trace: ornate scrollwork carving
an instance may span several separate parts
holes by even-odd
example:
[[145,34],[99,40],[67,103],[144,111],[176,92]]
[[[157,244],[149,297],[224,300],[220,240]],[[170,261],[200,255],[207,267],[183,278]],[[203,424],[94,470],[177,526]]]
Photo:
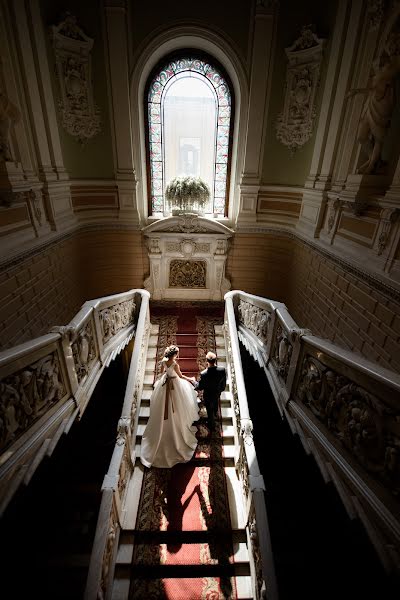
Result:
[[266,598],[266,594],[265,592],[266,588],[262,573],[262,562],[256,518],[254,509],[253,507],[249,517],[249,525],[248,523],[250,537],[252,546],[252,553],[254,560],[257,582],[258,594],[258,598]]
[[243,438],[244,443],[248,445],[252,445],[254,443],[253,440],[253,424],[251,420],[250,419],[246,419],[246,420],[241,421],[241,434]]
[[78,381],[80,384],[84,377],[88,375],[92,362],[96,355],[93,326],[92,322],[90,320],[77,334],[72,344],[72,350],[74,361],[75,369]]
[[183,260],[172,260],[170,264],[169,283],[169,287],[190,288],[206,288],[206,283],[207,265],[205,261]]
[[0,383],[0,448],[4,448],[14,441],[47,411],[50,407],[58,402],[66,392],[58,356],[55,351],[33,363],[5,378]]
[[326,366],[313,357],[307,355],[303,361],[301,375],[296,394],[300,401],[305,404],[364,468],[375,475],[397,496],[400,492],[400,437],[397,424],[400,420],[400,412],[388,407],[377,397],[349,379]]
[[66,131],[80,142],[83,143],[101,131],[99,110],[93,100],[93,94],[91,78],[91,58],[90,54],[93,44],[93,40],[84,34],[77,24],[75,16],[67,12],[63,20],[56,26],[52,26],[51,30],[56,62],[58,79],[61,91],[61,97],[59,104],[62,120],[62,124]]
[[238,311],[239,323],[243,324],[246,328],[250,330],[264,343],[267,341],[269,328],[271,317],[270,313],[266,310],[260,308],[245,301],[240,300],[238,307]]
[[277,117],[276,130],[277,138],[293,152],[307,142],[312,135],[314,118],[316,113],[315,106],[315,96],[318,85],[324,40],[317,37],[310,25],[302,28],[301,35],[290,47],[285,49],[289,62],[286,77],[286,91],[283,112]]
[[103,557],[102,567],[101,580],[100,586],[98,592],[97,600],[105,600],[111,564],[113,555],[117,529],[117,517],[113,508],[110,519],[107,537],[106,545]]
[[400,209],[395,209],[391,208],[389,209],[384,209],[381,214],[380,229],[378,239],[378,247],[377,251],[378,255],[381,255],[385,249],[389,240],[392,229],[394,224],[398,218],[400,213]]
[[203,233],[208,231],[207,229],[199,224],[199,217],[196,215],[182,215],[178,217],[178,222],[166,230],[171,232],[192,233]]
[[273,361],[278,373],[283,380],[286,381],[288,373],[293,347],[289,339],[289,337],[280,324],[277,325],[275,336],[273,354]]
[[122,328],[127,326],[133,322],[136,306],[134,300],[128,300],[101,310],[99,313],[99,317],[101,325],[104,344],[106,342]]
[[121,417],[118,422],[118,429],[117,442],[115,442],[119,445],[122,445],[126,440],[130,434],[131,419],[128,417]]
[[147,244],[149,253],[156,254],[161,254],[161,250],[159,246],[159,241],[161,241],[157,238],[147,238]]
[[337,218],[337,216],[342,205],[342,201],[336,198],[334,199],[329,199],[328,204],[328,215],[326,223],[326,227],[328,234],[332,231],[334,225]]

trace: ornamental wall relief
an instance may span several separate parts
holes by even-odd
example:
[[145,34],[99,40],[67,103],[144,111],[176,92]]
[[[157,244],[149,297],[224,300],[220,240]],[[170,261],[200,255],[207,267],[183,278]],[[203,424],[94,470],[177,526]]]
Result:
[[172,260],[170,264],[169,283],[169,287],[188,288],[205,288],[206,286],[207,266],[205,261]]
[[91,52],[94,40],[84,34],[77,24],[76,17],[67,12],[64,18],[58,25],[51,27],[51,33],[55,55],[57,73],[61,94],[59,105],[62,125],[66,131],[81,143],[85,142],[101,131],[99,109],[94,103],[91,76]]
[[313,130],[313,122],[316,114],[315,103],[315,98],[318,85],[324,40],[318,37],[312,30],[311,26],[302,27],[301,35],[290,47],[285,49],[288,61],[286,76],[286,87],[283,110],[277,118],[276,129],[277,139],[290,149],[292,153],[305,144],[311,137]]

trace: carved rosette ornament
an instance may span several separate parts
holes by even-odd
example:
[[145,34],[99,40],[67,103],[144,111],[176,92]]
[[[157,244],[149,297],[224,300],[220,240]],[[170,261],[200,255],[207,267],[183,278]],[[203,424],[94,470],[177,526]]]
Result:
[[395,496],[400,494],[400,438],[399,431],[400,413],[383,403],[379,398],[348,378],[336,372],[313,357],[307,355],[303,361],[301,374],[296,395],[328,429],[336,438],[366,470],[377,477]]
[[277,139],[290,149],[292,153],[305,144],[311,137],[313,130],[313,122],[316,114],[315,99],[319,81],[320,68],[322,60],[324,40],[318,37],[312,30],[311,26],[302,27],[301,35],[290,47],[285,49],[289,63],[287,67],[286,78],[286,88],[283,111],[277,118],[276,129]]
[[207,263],[205,261],[183,260],[172,260],[170,264],[169,283],[169,287],[188,288],[205,288],[206,286]]
[[77,334],[75,339],[72,344],[72,351],[77,378],[79,383],[88,375],[91,365],[96,356],[93,326],[92,322],[90,320]]
[[238,304],[238,312],[239,322],[252,332],[265,344],[267,342],[269,326],[271,320],[271,316],[269,312],[242,300]]
[[127,300],[129,301],[122,302],[99,311],[99,315],[102,331],[102,335],[103,343],[105,343],[121,329],[132,323],[135,313],[136,306],[134,300]]
[[85,142],[101,131],[99,109],[94,103],[91,76],[91,52],[94,40],[86,36],[77,24],[75,16],[67,13],[62,21],[57,25],[51,27],[51,32],[56,63],[57,74],[61,92],[61,97],[59,101],[59,106],[64,129],[81,143]]
[[0,381],[0,449],[4,449],[13,442],[46,412],[62,398],[66,392],[61,371],[58,353],[54,352],[42,358],[33,364],[29,365]]

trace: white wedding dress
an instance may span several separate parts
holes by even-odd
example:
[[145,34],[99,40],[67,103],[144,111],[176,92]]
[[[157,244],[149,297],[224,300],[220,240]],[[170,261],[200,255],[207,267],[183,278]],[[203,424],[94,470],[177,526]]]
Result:
[[188,462],[192,457],[197,445],[196,434],[197,428],[191,424],[199,419],[197,398],[197,394],[190,382],[179,377],[174,368],[175,360],[165,371],[160,379],[155,383],[155,387],[150,400],[150,416],[142,438],[141,451],[141,462],[147,467],[169,468],[180,462]]

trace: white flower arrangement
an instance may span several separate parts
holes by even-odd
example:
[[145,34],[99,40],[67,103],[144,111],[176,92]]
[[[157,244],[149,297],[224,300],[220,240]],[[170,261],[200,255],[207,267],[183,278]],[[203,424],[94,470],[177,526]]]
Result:
[[172,211],[197,212],[204,210],[210,196],[210,191],[208,185],[199,177],[186,176],[184,177],[176,177],[170,181],[165,190],[165,197]]

